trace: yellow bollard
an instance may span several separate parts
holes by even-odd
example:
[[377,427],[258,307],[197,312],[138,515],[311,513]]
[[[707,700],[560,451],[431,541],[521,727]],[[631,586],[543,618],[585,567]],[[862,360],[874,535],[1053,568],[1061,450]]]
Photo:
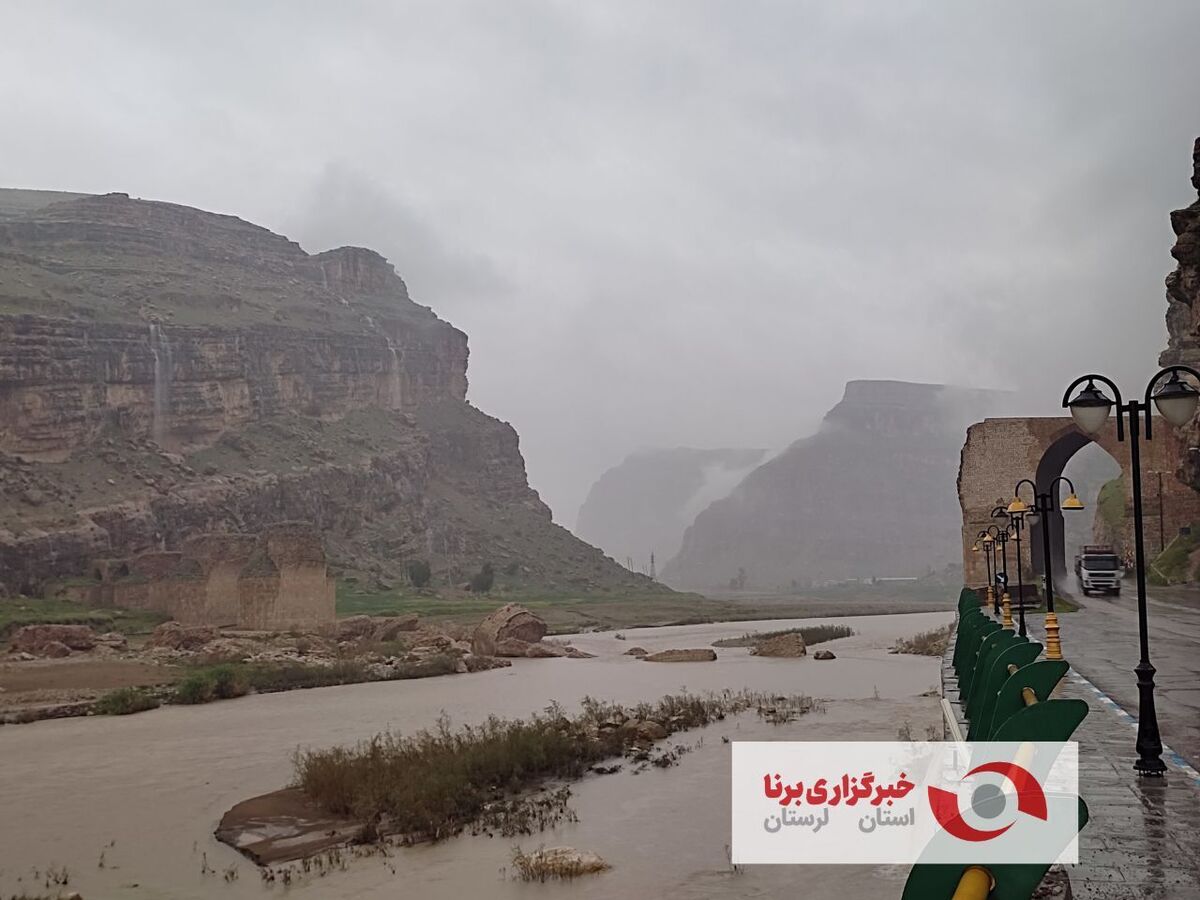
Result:
[[1026,686],[1021,691],[1023,701],[1027,707],[1032,706],[1038,703],[1038,699],[1035,692],[1032,687]]
[[1002,597],[1002,626],[1005,630],[1014,631],[1014,625],[1011,608],[1011,599],[1006,587]]
[[994,598],[993,587],[989,583],[986,593],[986,607],[990,613],[994,608]]
[[981,866],[970,866],[963,873],[951,900],[985,900],[995,885],[995,880],[990,870]]
[[1063,660],[1059,625],[1056,612],[1046,612],[1045,617],[1046,645],[1046,658],[1050,660]]

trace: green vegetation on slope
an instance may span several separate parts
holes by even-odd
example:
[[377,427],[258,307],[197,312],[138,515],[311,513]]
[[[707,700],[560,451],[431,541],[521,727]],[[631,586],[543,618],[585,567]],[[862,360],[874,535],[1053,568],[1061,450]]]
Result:
[[1191,555],[1200,545],[1200,524],[1193,524],[1190,529],[1190,534],[1178,534],[1151,563],[1148,574],[1151,583],[1161,585],[1183,583],[1192,581],[1195,573],[1188,568]]

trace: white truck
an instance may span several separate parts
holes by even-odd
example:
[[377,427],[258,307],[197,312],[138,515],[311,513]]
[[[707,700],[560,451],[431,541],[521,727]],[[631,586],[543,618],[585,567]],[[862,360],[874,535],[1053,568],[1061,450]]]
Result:
[[1075,557],[1074,564],[1077,586],[1080,592],[1085,596],[1095,593],[1120,594],[1123,571],[1119,559],[1111,545],[1085,545],[1080,548],[1080,553]]

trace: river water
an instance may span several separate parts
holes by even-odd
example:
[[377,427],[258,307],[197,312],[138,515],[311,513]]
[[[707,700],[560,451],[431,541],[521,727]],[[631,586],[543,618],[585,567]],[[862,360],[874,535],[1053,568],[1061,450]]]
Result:
[[[788,620],[626,630],[624,642],[605,632],[568,638],[597,659],[516,660],[511,668],[423,680],[366,684],[256,696],[195,707],[169,707],[128,717],[71,719],[0,728],[0,894],[58,895],[43,884],[48,867],[67,867],[70,887],[88,900],[100,898],[329,898],[493,898],[519,900],[571,898],[743,898],[799,895],[849,900],[898,896],[906,874],[901,868],[760,866],[734,874],[727,863],[729,746],[721,739],[892,740],[907,722],[917,738],[940,721],[936,698],[920,696],[938,685],[938,661],[886,652],[893,640],[948,623],[950,612],[819,620],[849,624],[857,634],[825,645],[839,657],[832,661],[757,658],[744,649],[719,649],[717,662],[652,664],[623,655],[627,648],[708,647],[715,639],[815,622]],[[625,703],[656,699],[667,692],[742,689],[823,697],[826,709],[783,726],[767,725],[752,713],[673,737],[672,742],[695,747],[670,769],[587,777],[572,787],[579,821],[521,841],[468,836],[351,861],[345,871],[299,878],[289,887],[263,885],[256,866],[210,836],[223,812],[240,800],[281,787],[291,778],[291,756],[298,747],[352,743],[389,727],[406,733],[432,724],[443,710],[459,725],[494,715],[523,716],[555,700],[572,710],[585,695]],[[610,871],[567,883],[527,884],[512,880],[506,871],[515,842],[525,848],[566,845],[597,852],[614,866]]]

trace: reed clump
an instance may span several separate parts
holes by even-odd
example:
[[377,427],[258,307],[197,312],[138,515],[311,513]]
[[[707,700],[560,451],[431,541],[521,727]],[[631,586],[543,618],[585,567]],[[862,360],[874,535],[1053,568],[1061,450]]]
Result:
[[910,638],[899,640],[894,647],[895,651],[899,653],[929,656],[941,656],[946,652],[951,632],[951,626],[944,627],[920,633]]
[[133,687],[126,687],[113,690],[100,697],[93,706],[93,711],[99,715],[126,715],[157,708],[160,704],[159,699],[150,692]]
[[[565,793],[542,805],[528,793],[549,781],[578,778],[599,761],[624,754],[644,754],[651,745],[675,733],[719,721],[732,714],[756,709],[762,717],[778,723],[818,707],[809,697],[783,698],[743,691],[711,695],[678,694],[630,707],[586,698],[579,714],[570,717],[556,704],[522,721],[491,716],[481,724],[454,728],[444,715],[433,728],[406,735],[386,732],[353,746],[300,751],[294,756],[295,784],[328,813],[361,820],[367,835],[401,835],[408,839],[443,839],[483,820],[502,834],[529,833],[561,819]],[[505,807],[515,797],[519,803]]]

